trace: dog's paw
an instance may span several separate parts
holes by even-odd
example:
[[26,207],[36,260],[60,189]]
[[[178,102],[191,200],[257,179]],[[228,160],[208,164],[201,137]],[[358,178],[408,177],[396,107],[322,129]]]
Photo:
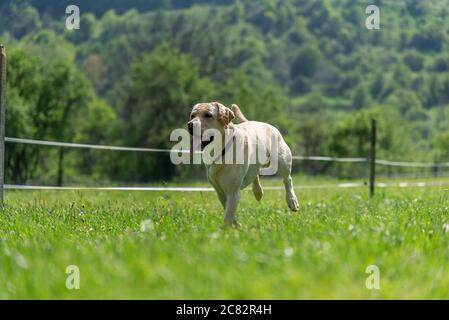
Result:
[[224,222],[224,226],[227,228],[238,228],[240,225],[235,217],[231,219],[225,217]]
[[298,211],[299,207],[299,203],[296,197],[297,196],[290,196],[292,197],[287,197],[287,203],[289,208],[293,211]]

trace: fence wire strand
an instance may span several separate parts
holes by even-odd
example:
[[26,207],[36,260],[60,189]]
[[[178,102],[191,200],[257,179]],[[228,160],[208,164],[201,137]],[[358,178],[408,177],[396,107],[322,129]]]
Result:
[[[28,190],[73,191],[148,191],[171,192],[214,192],[214,188],[194,187],[75,187],[41,186],[17,185],[5,184],[4,188],[8,190]],[[387,183],[380,182],[376,183],[376,187],[382,188],[395,187],[403,188],[412,187],[449,186],[449,181],[445,182],[443,181],[437,182],[409,182]],[[319,189],[342,188],[357,188],[366,186],[366,184],[361,182],[357,183],[345,183],[321,185],[298,185],[293,187],[296,189]],[[265,190],[272,191],[280,191],[284,190],[284,187],[271,186],[262,188]],[[243,191],[248,191],[252,189],[247,188]]]
[[[213,192],[214,188],[198,187],[94,187],[72,186],[51,186],[27,185],[5,184],[3,189],[12,190],[85,190],[110,191],[148,191],[171,192]],[[120,151],[143,152],[150,152],[169,153],[173,152],[180,153],[190,153],[190,150],[175,150],[156,148],[146,148],[100,145],[62,142],[19,138],[5,137],[4,142],[11,143],[41,145],[55,147],[61,147]],[[407,167],[436,168],[449,167],[449,162],[437,163],[415,162],[395,161],[376,159],[375,164],[396,167]],[[369,161],[369,158],[355,157],[346,157],[308,156],[293,156],[292,159],[299,160],[356,163],[364,163]],[[374,185],[379,188],[394,187],[401,187],[399,188],[412,187],[443,186],[449,185],[449,181],[445,182],[418,182],[412,183],[408,182],[388,183],[379,182]],[[297,185],[294,189],[313,189],[336,188],[355,188],[367,186],[364,182],[354,182],[352,183],[329,184],[323,185]],[[270,186],[263,189],[267,190],[283,190],[283,187]]]
[[[19,138],[5,137],[5,142],[10,143],[26,144],[59,147],[94,149],[120,151],[143,152],[172,153],[190,153],[190,150],[182,150],[154,148],[127,147],[123,146],[113,146],[89,144],[74,143],[40,140]],[[396,161],[377,159],[375,161],[377,165],[381,165],[399,167],[415,167],[436,168],[449,167],[449,162],[431,163],[433,162],[416,162]],[[331,162],[363,163],[368,161],[368,158],[358,157],[339,157],[317,156],[293,156],[292,159],[297,160],[322,161]]]

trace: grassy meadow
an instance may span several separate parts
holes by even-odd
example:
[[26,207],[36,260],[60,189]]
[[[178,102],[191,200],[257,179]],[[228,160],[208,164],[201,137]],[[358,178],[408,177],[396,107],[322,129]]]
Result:
[[[80,299],[89,298],[112,299],[335,299],[360,299],[449,298],[449,225],[448,189],[441,187],[380,188],[373,199],[368,199],[366,187],[350,188],[297,189],[301,210],[295,214],[287,209],[282,191],[266,191],[262,203],[257,203],[250,191],[244,191],[238,213],[240,229],[226,229],[222,227],[223,211],[214,193],[91,191],[6,191],[6,207],[0,215],[0,298],[37,299]],[[367,266],[374,264],[380,268],[380,290],[368,290],[365,285]],[[77,265],[80,271],[80,290],[66,289],[67,265]],[[263,185],[274,184],[274,181],[263,181]]]

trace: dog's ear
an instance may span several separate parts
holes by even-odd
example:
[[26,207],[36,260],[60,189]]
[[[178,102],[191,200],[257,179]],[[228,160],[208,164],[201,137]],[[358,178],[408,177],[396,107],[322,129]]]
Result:
[[220,103],[216,102],[212,103],[217,107],[217,117],[218,121],[222,123],[225,127],[226,126],[235,118],[235,116],[232,110],[231,110]]

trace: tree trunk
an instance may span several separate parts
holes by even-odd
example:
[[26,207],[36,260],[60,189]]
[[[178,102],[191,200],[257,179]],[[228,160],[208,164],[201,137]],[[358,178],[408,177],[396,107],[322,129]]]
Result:
[[58,168],[57,185],[57,186],[61,187],[63,183],[63,179],[64,171],[63,167],[64,153],[64,148],[61,147],[59,150]]

